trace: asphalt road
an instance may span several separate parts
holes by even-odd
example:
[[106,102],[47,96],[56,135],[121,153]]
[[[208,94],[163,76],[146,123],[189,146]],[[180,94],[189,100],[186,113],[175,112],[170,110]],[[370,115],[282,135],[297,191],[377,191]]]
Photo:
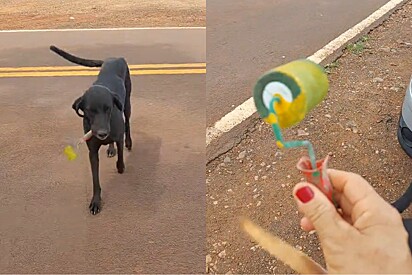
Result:
[[[100,176],[102,188],[103,210],[96,216],[89,215],[88,206],[92,192],[91,175],[86,146],[82,148],[78,159],[71,163],[63,156],[62,151],[68,140],[82,136],[82,121],[71,108],[72,102],[85,91],[96,77],[90,76],[0,78],[0,229],[0,273],[199,273],[204,271],[205,247],[205,164],[204,112],[205,74],[178,74],[174,75],[149,75],[132,77],[132,112],[131,127],[133,143],[133,151],[125,154],[126,172],[121,175],[116,173],[115,160],[106,158],[104,147],[100,152]],[[112,56],[124,56],[130,64],[165,63],[188,63],[205,62],[205,30],[143,30],[139,31],[0,33],[0,67],[43,66],[69,66],[73,65],[48,51],[48,45],[55,44],[77,55],[90,58],[102,58]]]
[[207,64],[208,68],[207,77],[207,126],[211,126],[223,116],[250,97],[256,80],[262,73],[281,64],[299,58],[304,58],[312,54],[342,33],[365,18],[389,0],[364,0],[360,1],[352,0],[342,1],[320,0],[279,0],[275,1],[259,0],[254,1],[248,0],[207,0]]

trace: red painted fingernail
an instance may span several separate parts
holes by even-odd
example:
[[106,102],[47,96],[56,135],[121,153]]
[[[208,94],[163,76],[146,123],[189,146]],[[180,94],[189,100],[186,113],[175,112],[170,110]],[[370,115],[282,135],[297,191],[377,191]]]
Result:
[[306,203],[310,201],[314,197],[314,193],[313,192],[309,186],[305,186],[297,190],[296,195],[298,198],[302,203]]

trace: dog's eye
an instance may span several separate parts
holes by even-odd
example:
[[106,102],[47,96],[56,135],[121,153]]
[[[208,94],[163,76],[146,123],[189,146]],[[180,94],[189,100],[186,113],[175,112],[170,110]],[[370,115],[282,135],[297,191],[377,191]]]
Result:
[[108,106],[104,106],[103,108],[104,112],[108,112],[109,111],[109,107]]

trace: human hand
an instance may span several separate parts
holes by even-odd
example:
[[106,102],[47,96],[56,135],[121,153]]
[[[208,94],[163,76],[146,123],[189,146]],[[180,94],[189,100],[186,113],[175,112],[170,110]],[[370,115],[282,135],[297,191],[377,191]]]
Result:
[[300,183],[295,186],[293,193],[299,209],[304,215],[301,221],[302,228],[306,231],[315,229],[319,237],[327,267],[329,273],[345,273],[349,274],[360,273],[407,273],[412,274],[412,257],[408,245],[408,235],[403,225],[400,214],[393,207],[377,194],[367,181],[357,174],[330,169],[328,169],[328,174],[335,191],[335,198],[340,206],[339,212],[321,191],[309,183]]

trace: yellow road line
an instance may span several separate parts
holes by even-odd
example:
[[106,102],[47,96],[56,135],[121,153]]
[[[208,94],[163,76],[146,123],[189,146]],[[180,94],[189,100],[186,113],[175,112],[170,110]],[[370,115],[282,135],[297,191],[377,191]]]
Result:
[[[13,72],[36,71],[75,71],[79,70],[84,71],[95,71],[101,68],[91,68],[80,66],[40,66],[38,67],[0,67],[0,72]],[[129,65],[130,70],[137,69],[152,69],[173,68],[201,68],[206,67],[206,63],[181,63],[183,64],[177,63],[179,64],[149,64]]]
[[[98,71],[89,71],[67,71],[45,72],[0,72],[0,78],[28,77],[47,77],[70,76],[96,76],[98,73]],[[205,74],[207,69],[203,68],[204,69],[178,69],[156,70],[130,70],[131,75],[165,75],[188,74]]]
[[146,70],[130,71],[131,75],[162,75],[181,74],[204,74],[206,73],[206,69],[181,69],[179,70]]

